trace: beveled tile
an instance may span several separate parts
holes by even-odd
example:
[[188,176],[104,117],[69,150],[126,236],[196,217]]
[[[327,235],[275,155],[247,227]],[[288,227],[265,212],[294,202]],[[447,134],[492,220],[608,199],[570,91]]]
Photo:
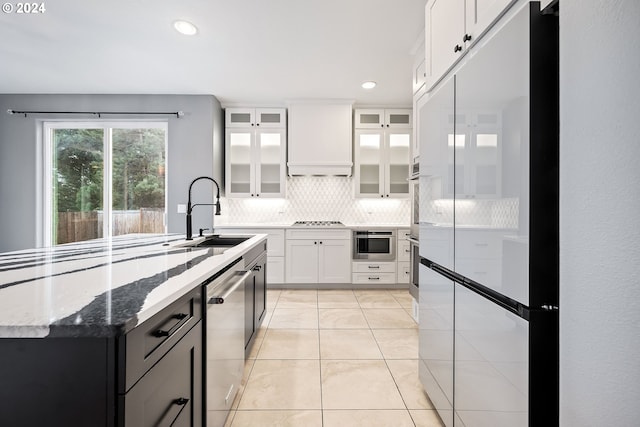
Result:
[[382,359],[382,355],[372,333],[369,329],[328,329],[324,330],[320,330],[320,353],[321,359]]
[[319,359],[319,338],[317,329],[270,329],[266,335],[259,352],[257,356],[258,359]]
[[362,310],[358,308],[359,309],[319,309],[319,325],[321,329],[368,329],[369,326],[363,314]]
[[371,329],[392,329],[417,328],[417,325],[413,319],[407,313],[404,309],[400,308],[396,309],[362,309],[362,310]]
[[318,328],[318,312],[316,309],[294,308],[276,308],[273,313],[271,320],[269,324],[269,329],[311,329]]
[[325,410],[323,413],[324,427],[415,427],[408,410]]
[[419,378],[418,366],[419,360],[387,360],[386,362],[399,389],[402,397],[408,409],[433,409],[431,402],[425,392]]
[[317,290],[282,290],[276,306],[278,308],[317,308],[318,297],[317,296]]
[[439,418],[435,410],[409,410],[411,416],[414,422],[416,427],[444,427]]
[[373,329],[372,331],[385,359],[418,359],[418,329],[408,328],[406,329]]
[[405,409],[404,404],[393,379],[384,361],[380,360],[321,360],[322,394],[323,409]]
[[354,291],[354,292],[359,303],[362,308],[402,308],[393,296],[386,290],[368,290],[363,291]]
[[320,366],[318,360],[256,360],[248,381],[238,408],[240,410],[282,410],[305,409],[321,409],[320,374]]
[[361,308],[352,290],[318,290],[318,308]]
[[252,411],[238,411],[235,415],[231,427],[257,427],[261,426],[278,427],[322,427],[322,411],[318,410],[313,410],[295,411],[291,410],[283,411]]

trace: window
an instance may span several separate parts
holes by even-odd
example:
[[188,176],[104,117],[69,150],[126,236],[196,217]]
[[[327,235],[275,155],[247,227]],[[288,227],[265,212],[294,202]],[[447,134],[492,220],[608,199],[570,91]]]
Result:
[[167,122],[45,122],[43,135],[44,149],[44,245],[53,245],[132,233],[163,233],[167,230],[165,224],[166,202],[166,164]]

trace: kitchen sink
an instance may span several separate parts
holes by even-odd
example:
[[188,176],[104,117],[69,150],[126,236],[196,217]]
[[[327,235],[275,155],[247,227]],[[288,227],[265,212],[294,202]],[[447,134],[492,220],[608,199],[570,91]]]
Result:
[[219,248],[221,253],[225,250],[244,242],[252,237],[250,236],[235,236],[213,235],[205,236],[203,240],[197,237],[194,238],[194,240],[179,244],[180,247],[208,247]]
[[208,236],[202,241],[193,246],[200,247],[204,246],[211,247],[209,246],[220,247],[229,247],[237,245],[244,242],[250,238],[250,237],[212,235],[213,236]]

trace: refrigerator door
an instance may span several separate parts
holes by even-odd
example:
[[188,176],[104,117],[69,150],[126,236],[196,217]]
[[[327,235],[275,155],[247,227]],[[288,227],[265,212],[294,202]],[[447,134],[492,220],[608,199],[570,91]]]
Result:
[[453,399],[454,395],[453,372],[454,344],[453,340],[454,316],[454,283],[431,270],[424,265],[420,264],[419,271],[419,347],[419,376],[424,388],[446,427],[453,427]]
[[453,143],[449,141],[453,133],[454,93],[455,79],[453,76],[431,95],[429,99],[418,111],[418,118],[421,124],[420,147],[421,152],[419,185],[420,197],[419,217],[420,231],[420,255],[445,267],[453,270],[453,223],[454,219],[453,210],[453,178],[454,168]]
[[455,380],[454,384],[455,396],[455,412],[465,427],[528,427],[528,356],[529,322],[503,309],[499,306],[456,283],[455,288]]
[[529,116],[530,18],[529,7],[524,7],[479,42],[481,46],[456,74],[455,171],[454,223],[455,227],[455,271],[464,276],[523,304],[529,305],[529,249],[528,245],[529,227]]

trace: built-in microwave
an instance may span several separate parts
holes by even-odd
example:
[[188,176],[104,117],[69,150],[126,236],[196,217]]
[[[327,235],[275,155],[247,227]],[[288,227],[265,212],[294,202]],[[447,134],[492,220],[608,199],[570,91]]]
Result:
[[368,230],[353,230],[353,260],[365,260],[388,261],[394,261],[396,258],[396,235],[395,230],[378,230],[374,231]]

